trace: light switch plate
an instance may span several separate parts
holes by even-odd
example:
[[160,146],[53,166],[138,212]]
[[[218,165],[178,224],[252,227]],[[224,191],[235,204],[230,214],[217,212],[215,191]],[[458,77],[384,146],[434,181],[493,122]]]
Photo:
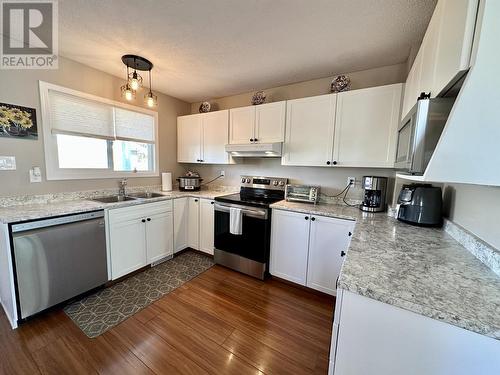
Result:
[[0,170],[16,170],[16,160],[14,156],[0,156]]
[[40,167],[36,166],[33,166],[29,171],[30,179],[30,183],[37,183],[41,182],[42,178],[41,175],[41,171]]

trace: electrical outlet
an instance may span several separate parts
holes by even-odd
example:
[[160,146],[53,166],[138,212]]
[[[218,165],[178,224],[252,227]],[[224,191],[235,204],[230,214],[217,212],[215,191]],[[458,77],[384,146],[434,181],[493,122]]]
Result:
[[36,166],[34,166],[29,170],[30,182],[31,183],[38,183],[42,181],[41,172],[41,171],[40,167]]
[[354,177],[348,177],[347,180],[347,184],[351,186],[355,186],[356,180],[356,178]]
[[223,177],[225,177],[225,171],[223,170],[220,171],[220,176]]

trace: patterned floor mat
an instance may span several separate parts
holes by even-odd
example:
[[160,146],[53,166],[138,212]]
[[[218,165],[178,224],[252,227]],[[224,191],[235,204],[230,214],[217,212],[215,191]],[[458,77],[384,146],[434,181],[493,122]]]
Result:
[[97,292],[65,307],[64,311],[83,332],[90,338],[95,338],[126,319],[176,288],[205,271],[214,265],[213,259],[197,253],[188,251],[164,263],[126,279],[110,287]]

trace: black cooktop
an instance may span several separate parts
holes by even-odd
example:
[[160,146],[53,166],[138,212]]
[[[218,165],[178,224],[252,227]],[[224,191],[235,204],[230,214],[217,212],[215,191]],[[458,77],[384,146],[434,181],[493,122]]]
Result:
[[255,207],[268,208],[271,204],[279,201],[284,199],[284,194],[247,194],[243,192],[239,193],[216,197],[215,200],[221,202],[243,205]]

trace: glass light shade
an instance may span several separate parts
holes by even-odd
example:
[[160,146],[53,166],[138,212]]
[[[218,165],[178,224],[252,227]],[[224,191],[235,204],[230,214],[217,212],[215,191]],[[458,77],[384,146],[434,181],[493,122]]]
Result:
[[150,91],[149,93],[145,95],[145,102],[148,107],[153,107],[157,105],[157,96],[155,95]]
[[135,91],[131,88],[129,84],[127,83],[128,84],[124,85],[121,87],[122,97],[129,101],[135,98]]
[[130,74],[128,79],[128,83],[131,89],[135,91],[139,89],[142,85],[142,81],[143,81],[142,77],[135,71],[134,72]]

